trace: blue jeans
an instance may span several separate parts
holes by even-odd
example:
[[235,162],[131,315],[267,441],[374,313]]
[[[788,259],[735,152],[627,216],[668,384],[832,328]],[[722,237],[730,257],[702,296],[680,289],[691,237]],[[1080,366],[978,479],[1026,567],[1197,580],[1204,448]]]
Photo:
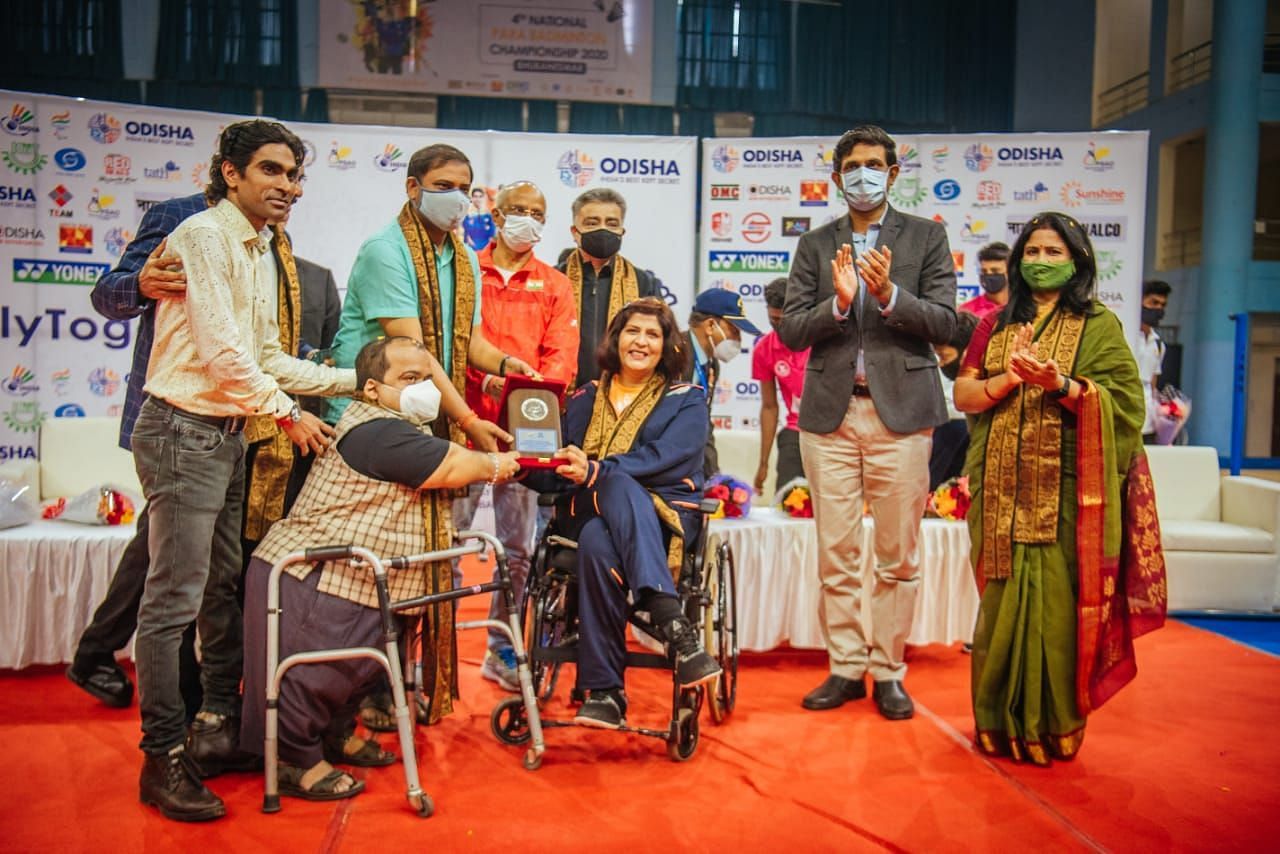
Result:
[[147,398],[136,422],[132,442],[136,468],[147,501],[150,525],[148,547],[150,564],[138,613],[138,632],[135,650],[143,734],[140,747],[148,754],[162,754],[186,741],[185,709],[179,686],[179,647],[184,629],[195,619],[202,644],[203,711],[235,716],[240,711],[239,688],[243,663],[242,615],[236,598],[236,585],[241,569],[241,531],[244,485],[244,436],[199,421],[161,401]]
[[[493,485],[493,504],[496,536],[502,543],[506,551],[515,600],[518,606],[523,595],[529,570],[537,513],[537,494],[522,485],[511,482]],[[471,484],[467,497],[454,500],[453,510],[454,527],[460,531],[471,527],[485,483]],[[492,596],[489,619],[508,622],[501,592],[495,592]],[[494,629],[489,629],[488,649],[511,645],[506,635]],[[460,587],[460,569],[455,559],[454,566],[454,587]],[[497,582],[497,567],[495,563],[493,581]]]

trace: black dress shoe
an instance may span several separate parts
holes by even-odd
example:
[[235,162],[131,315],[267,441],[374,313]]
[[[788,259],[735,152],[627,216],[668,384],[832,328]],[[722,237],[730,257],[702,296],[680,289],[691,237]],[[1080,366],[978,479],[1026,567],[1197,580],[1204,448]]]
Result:
[[891,720],[900,720],[909,719],[913,716],[914,710],[913,702],[905,690],[902,681],[898,680],[875,681],[873,691],[873,697],[879,711],[884,718]]
[[182,747],[177,747],[167,754],[146,755],[140,778],[140,799],[142,803],[156,806],[165,817],[179,821],[206,821],[222,817],[226,811],[222,800],[201,783],[196,768]]
[[122,669],[113,660],[110,664],[102,663],[92,664],[72,663],[66,670],[67,678],[92,696],[109,706],[117,708],[127,708],[132,702],[134,686]]
[[186,745],[187,754],[194,763],[201,778],[208,778],[227,772],[261,770],[263,763],[263,756],[242,751],[239,746],[239,718],[226,716],[217,723],[210,723],[198,718],[190,725]]
[[832,674],[819,686],[804,697],[801,705],[808,710],[825,710],[838,708],[848,701],[862,699],[867,695],[864,679],[849,679]]

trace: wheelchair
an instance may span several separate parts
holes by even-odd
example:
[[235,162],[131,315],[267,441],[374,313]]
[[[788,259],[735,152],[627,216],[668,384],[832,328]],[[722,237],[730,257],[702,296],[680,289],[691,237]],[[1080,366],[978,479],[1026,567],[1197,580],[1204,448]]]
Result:
[[[366,548],[350,545],[322,546],[284,555],[272,568],[268,585],[266,649],[266,719],[264,750],[264,813],[276,813],[281,809],[278,782],[279,695],[284,675],[294,666],[352,658],[370,658],[381,664],[390,682],[409,805],[424,819],[434,813],[433,799],[420,787],[409,699],[417,699],[422,667],[412,654],[425,607],[501,590],[506,598],[509,622],[485,619],[455,623],[455,629],[495,628],[508,635],[517,659],[521,696],[510,698],[521,704],[531,755],[544,749],[539,712],[504,549],[499,539],[481,531],[460,531],[454,533],[455,547],[421,554],[380,559]],[[296,563],[314,563],[345,559],[367,567],[373,574],[381,613],[383,649],[356,647],[298,652],[279,661],[280,576],[287,567]],[[483,553],[492,547],[496,560],[499,580],[399,601],[390,600],[386,570]]]
[[[672,671],[672,711],[666,730],[624,725],[617,730],[665,740],[670,759],[683,762],[694,756],[699,740],[699,715],[705,704],[712,722],[720,725],[730,717],[736,703],[739,648],[736,629],[735,573],[732,549],[726,540],[708,532],[709,517],[719,509],[719,501],[707,498],[698,505],[704,520],[695,542],[687,549],[676,590],[686,617],[703,638],[704,648],[720,663],[723,673],[712,683],[682,689],[675,677],[672,653],[626,651],[626,667],[664,668]],[[532,684],[538,703],[544,703],[554,695],[563,665],[576,662],[577,634],[577,543],[555,533],[554,518],[536,549],[531,565],[521,611]],[[540,768],[543,751],[539,746],[539,722],[542,729],[578,726],[573,720],[538,719],[530,714],[530,705],[519,696],[502,699],[491,714],[491,730],[499,741],[513,746],[535,741],[525,756],[524,767],[529,770]],[[656,627],[632,605],[627,621],[642,634],[637,636],[648,649],[662,649]],[[539,506],[556,506],[557,494],[540,495]],[[585,699],[575,687],[570,698],[578,702]]]

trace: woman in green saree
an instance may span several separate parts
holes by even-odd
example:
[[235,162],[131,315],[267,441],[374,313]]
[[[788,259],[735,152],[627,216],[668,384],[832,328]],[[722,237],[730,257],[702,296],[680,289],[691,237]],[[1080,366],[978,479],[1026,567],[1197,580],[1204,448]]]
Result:
[[955,386],[956,408],[975,415],[967,464],[973,499],[970,511],[971,555],[982,596],[973,645],[972,686],[977,746],[984,752],[1048,766],[1052,758],[1071,759],[1082,746],[1087,715],[1134,676],[1132,638],[1163,623],[1165,599],[1164,569],[1153,497],[1140,435],[1144,414],[1141,380],[1117,316],[1093,298],[1097,265],[1088,236],[1074,218],[1046,212],[1030,220],[1012,250],[1009,274],[1011,297],[1004,311],[983,320],[975,331]]

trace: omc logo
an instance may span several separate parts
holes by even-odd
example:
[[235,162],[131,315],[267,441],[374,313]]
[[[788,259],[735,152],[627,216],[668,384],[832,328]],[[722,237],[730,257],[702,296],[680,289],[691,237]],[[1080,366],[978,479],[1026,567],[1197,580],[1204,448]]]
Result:
[[596,171],[594,160],[585,152],[577,149],[570,149],[562,154],[557,161],[557,168],[561,182],[565,185],[571,187],[583,187],[590,183]]
[[721,145],[712,150],[712,166],[716,171],[724,173],[732,172],[739,164],[740,158],[736,149],[731,146],[725,145]]

